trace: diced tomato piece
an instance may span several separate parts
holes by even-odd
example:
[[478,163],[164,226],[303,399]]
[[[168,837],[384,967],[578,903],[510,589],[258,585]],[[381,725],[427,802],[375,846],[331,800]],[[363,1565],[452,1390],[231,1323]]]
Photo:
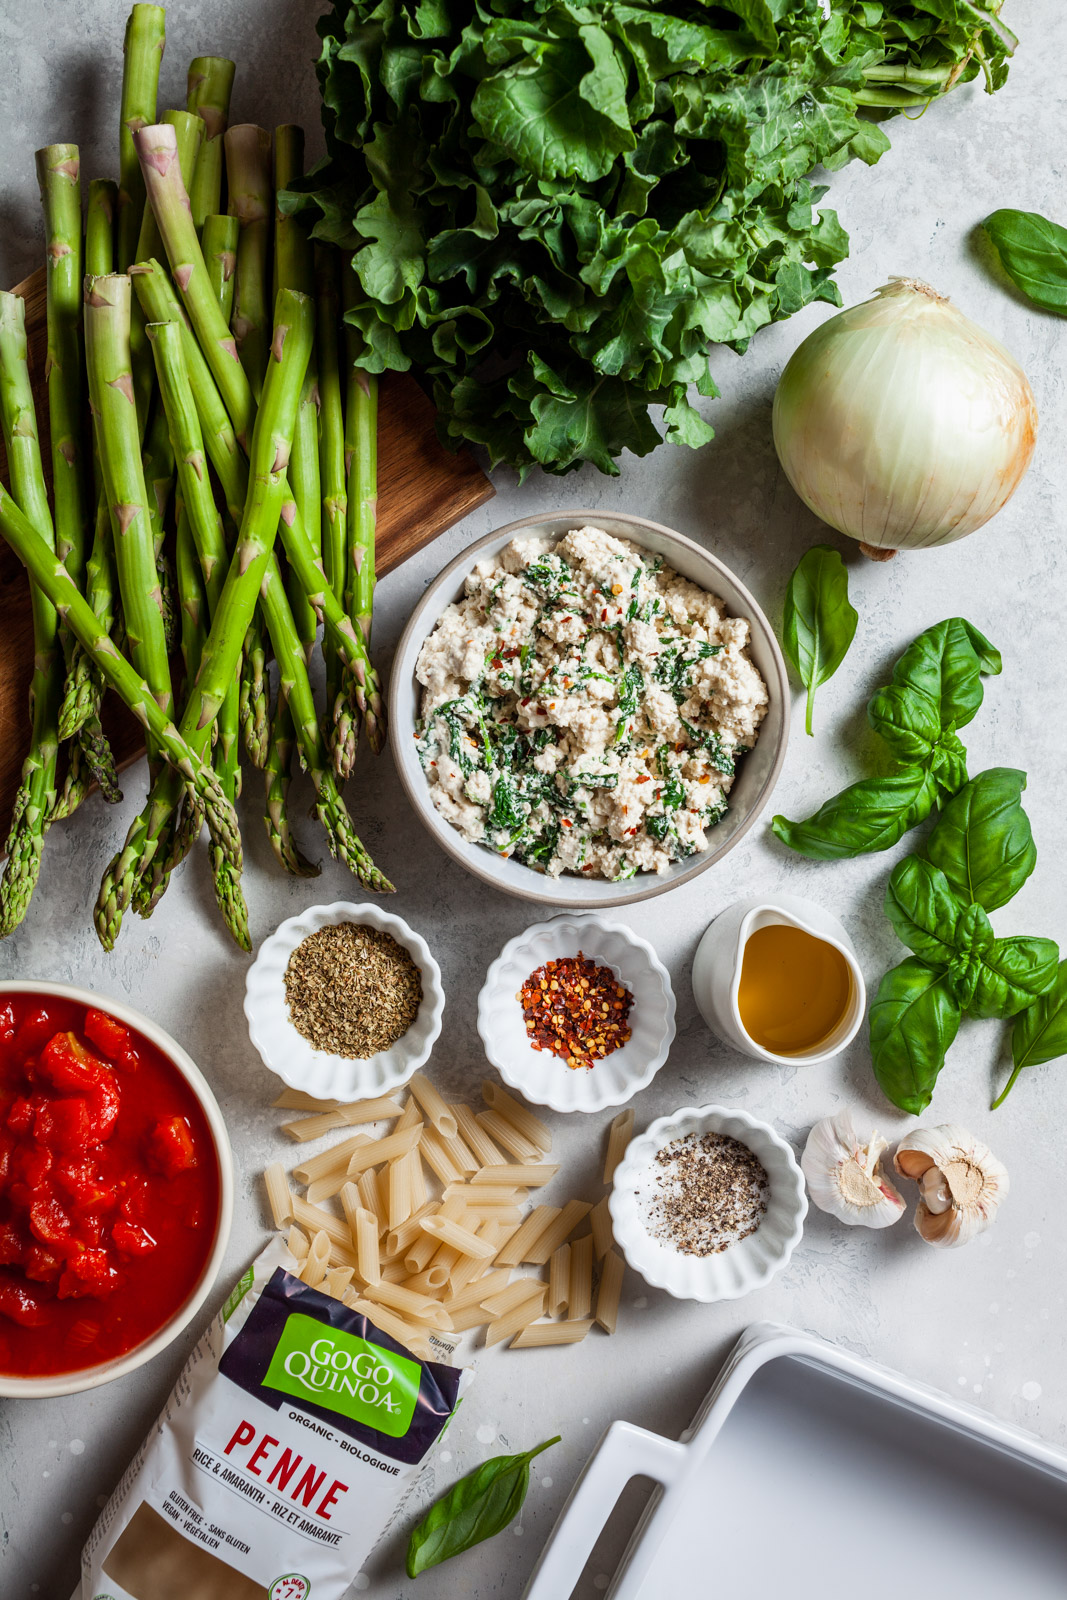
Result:
[[69,1198],[72,1209],[81,1214],[112,1210],[117,1205],[118,1195],[114,1185],[102,1178],[94,1162],[89,1159],[75,1161],[69,1158],[59,1163],[55,1171],[55,1182]]
[[6,1043],[13,1039],[17,1029],[17,1025],[14,1007],[12,1002],[8,1001],[0,1006],[0,1043]]
[[130,1071],[136,1070],[140,1063],[132,1038],[128,1030],[105,1012],[91,1009],[86,1015],[84,1023],[84,1032],[89,1041],[98,1048],[109,1061]]
[[91,1140],[91,1122],[88,1102],[82,1096],[51,1100],[37,1112],[34,1125],[34,1137],[40,1142],[59,1152],[68,1153],[82,1150]]
[[141,1226],[120,1220],[112,1226],[112,1238],[117,1249],[124,1255],[133,1256],[145,1254],[157,1248],[157,1240]]
[[30,1245],[25,1254],[24,1270],[27,1277],[32,1280],[46,1283],[57,1281],[64,1267],[64,1258],[55,1252],[40,1245]]
[[119,1114],[120,1106],[120,1097],[118,1087],[110,1070],[105,1069],[108,1073],[97,1085],[89,1097],[90,1136],[93,1142],[103,1143],[110,1137]]
[[112,1266],[104,1248],[86,1250],[71,1258],[59,1281],[58,1295],[60,1299],[89,1296],[104,1297],[119,1287],[123,1276]]
[[11,1154],[15,1147],[15,1140],[6,1132],[0,1131],[0,1188],[5,1183],[9,1175]]
[[33,1125],[35,1114],[34,1102],[29,1098],[22,1095],[13,1100],[7,1114],[6,1122],[9,1130],[18,1135],[26,1134]]
[[44,1145],[26,1143],[15,1147],[10,1159],[10,1174],[12,1186],[12,1196],[15,1197],[14,1185],[22,1184],[33,1190],[38,1189],[48,1176],[52,1168],[54,1159],[51,1151]]
[[8,1220],[0,1223],[0,1264],[11,1264],[21,1262],[25,1246],[25,1238],[20,1228],[12,1221]]
[[55,1198],[45,1194],[34,1198],[28,1208],[28,1217],[30,1229],[36,1238],[46,1245],[61,1244],[69,1239],[73,1228],[72,1220]]
[[0,1316],[4,1316],[21,1326],[30,1327],[42,1326],[50,1320],[53,1313],[50,1306],[26,1289],[24,1285],[8,1275],[0,1275]]
[[122,1217],[128,1221],[141,1221],[147,1214],[150,1191],[146,1178],[135,1176],[124,1180],[121,1186],[122,1196],[119,1205],[119,1210]]
[[199,1164],[188,1122],[184,1117],[174,1117],[158,1121],[146,1140],[146,1160],[168,1179]]
[[38,1008],[27,1013],[19,1024],[13,1040],[14,1051],[23,1058],[37,1055],[49,1038],[55,1031],[55,1024],[46,1009]]
[[41,1075],[57,1089],[84,1096],[88,1104],[91,1136],[94,1142],[102,1142],[110,1135],[119,1112],[119,1093],[112,1069],[89,1052],[72,1033],[54,1034],[42,1051],[39,1064]]

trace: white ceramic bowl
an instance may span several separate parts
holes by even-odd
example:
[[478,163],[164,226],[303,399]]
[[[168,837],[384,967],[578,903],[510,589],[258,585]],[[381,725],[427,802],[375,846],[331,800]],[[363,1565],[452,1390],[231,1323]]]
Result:
[[[688,882],[716,863],[742,838],[766,806],[784,763],[790,718],[790,694],[784,659],[770,623],[751,594],[722,562],[696,542],[645,518],[590,510],[577,510],[545,517],[535,515],[512,522],[474,542],[438,574],[415,607],[399,643],[389,687],[390,743],[402,784],[421,821],[448,854],[477,877],[503,891],[545,906],[607,909],[649,898]],[[673,863],[664,874],[643,874],[620,883],[565,874],[555,879],[466,839],[436,810],[416,752],[414,735],[421,691],[414,675],[420,649],[446,607],[461,597],[466,576],[478,562],[494,556],[516,537],[560,538],[569,530],[589,524],[661,556],[676,571],[721,598],[729,614],[748,618],[751,625],[751,654],[769,689],[769,707],[754,750],[741,762],[726,816],[710,833],[707,851]]]
[[[478,1030],[487,1056],[507,1085],[519,1091],[526,1099],[560,1112],[593,1112],[622,1104],[649,1084],[666,1059],[675,1035],[675,1001],[669,975],[650,944],[627,928],[593,913],[566,914],[530,927],[507,944],[489,969],[478,1003]],[[589,1068],[572,1069],[554,1053],[532,1049],[517,993],[528,976],[547,962],[579,952],[610,969],[635,997],[629,1016],[631,1040]]]
[[[441,1031],[445,997],[438,965],[424,940],[401,918],[381,910],[376,904],[337,903],[313,907],[283,922],[263,944],[247,974],[244,1007],[251,1040],[266,1066],[290,1086],[318,1098],[351,1101],[377,1097],[403,1085],[426,1062]],[[291,954],[306,937],[322,928],[346,922],[359,923],[389,934],[408,951],[421,973],[423,996],[415,1021],[391,1048],[364,1059],[345,1057],[315,1049],[290,1021],[283,979]]]
[[[709,1302],[738,1298],[763,1286],[786,1265],[802,1233],[807,1204],[803,1175],[791,1149],[771,1127],[738,1110],[708,1106],[684,1109],[656,1121],[630,1142],[615,1173],[609,1205],[616,1241],[630,1266],[654,1287],[661,1288],[678,1298]],[[746,1145],[759,1159],[767,1173],[769,1188],[768,1209],[755,1233],[715,1255],[700,1257],[681,1254],[655,1238],[644,1225],[634,1192],[638,1179],[659,1150],[684,1135],[711,1133],[726,1135]]]
[[11,993],[56,997],[102,1011],[140,1033],[168,1059],[192,1090],[204,1114],[211,1135],[218,1168],[219,1205],[211,1251],[189,1296],[156,1333],[125,1355],[76,1372],[42,1377],[22,1377],[0,1373],[0,1396],[34,1399],[72,1394],[106,1384],[142,1366],[172,1343],[198,1312],[211,1289],[221,1267],[230,1234],[234,1189],[234,1163],[225,1122],[212,1090],[193,1060],[171,1036],[139,1011],[106,995],[65,984],[16,979],[0,983],[0,996]]

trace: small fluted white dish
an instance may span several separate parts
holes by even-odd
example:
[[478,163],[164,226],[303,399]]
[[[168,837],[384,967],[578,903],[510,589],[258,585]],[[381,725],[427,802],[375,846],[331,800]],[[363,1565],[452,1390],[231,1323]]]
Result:
[[[801,1236],[807,1205],[803,1175],[790,1147],[770,1126],[741,1111],[715,1106],[690,1107],[654,1121],[645,1132],[630,1141],[615,1172],[609,1204],[615,1240],[629,1265],[654,1287],[661,1288],[677,1298],[706,1302],[736,1299],[764,1286],[787,1264]],[[719,1133],[746,1145],[763,1165],[769,1183],[767,1210],[755,1232],[717,1254],[704,1257],[684,1254],[654,1236],[643,1221],[636,1191],[658,1151],[689,1134]]]
[[[594,913],[566,913],[530,927],[507,944],[489,970],[478,1001],[478,1029],[487,1057],[508,1086],[519,1091],[528,1100],[560,1112],[593,1112],[623,1104],[649,1084],[666,1059],[675,1035],[675,1000],[669,975],[650,944],[630,929]],[[579,953],[609,968],[634,997],[628,1021],[632,1033],[629,1041],[588,1068],[572,1068],[552,1052],[535,1050],[530,1042],[518,993],[529,975],[549,961],[575,956]]]
[[[405,1084],[427,1060],[441,1031],[445,998],[439,967],[424,940],[402,919],[371,903],[340,902],[312,907],[284,921],[263,944],[247,974],[244,1006],[250,1037],[265,1065],[287,1084],[316,1098],[354,1101],[379,1096]],[[291,954],[304,939],[323,928],[346,922],[358,923],[391,935],[411,956],[421,974],[422,998],[415,1021],[393,1046],[368,1058],[346,1057],[315,1049],[291,1022],[286,999],[284,977]]]

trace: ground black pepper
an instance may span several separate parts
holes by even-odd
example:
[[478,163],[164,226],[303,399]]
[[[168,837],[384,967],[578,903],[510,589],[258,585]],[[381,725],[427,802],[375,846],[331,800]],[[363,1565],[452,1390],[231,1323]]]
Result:
[[746,1145],[728,1136],[711,1132],[685,1135],[659,1150],[654,1159],[654,1194],[646,1199],[646,1220],[653,1235],[669,1243],[681,1253],[701,1257],[719,1253],[755,1232],[767,1210],[768,1180],[764,1166]]
[[421,975],[407,950],[389,934],[350,921],[322,928],[304,939],[291,954],[285,973],[286,996],[292,1025],[317,1049],[345,1057],[364,1059],[392,1046],[414,1022],[422,997]]

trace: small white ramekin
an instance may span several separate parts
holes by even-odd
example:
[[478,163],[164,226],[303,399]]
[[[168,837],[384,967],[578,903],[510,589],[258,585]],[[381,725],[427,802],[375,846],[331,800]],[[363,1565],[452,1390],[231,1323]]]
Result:
[[[284,921],[262,945],[247,975],[244,1008],[251,1040],[266,1066],[290,1086],[316,1098],[352,1101],[376,1097],[404,1085],[427,1060],[441,1031],[445,998],[438,965],[424,940],[402,919],[380,909],[376,904],[336,903],[312,907]],[[347,922],[358,923],[389,934],[408,951],[420,971],[423,995],[415,1021],[393,1046],[368,1058],[345,1057],[316,1049],[291,1023],[285,992],[284,976],[291,954],[304,939],[323,928]]]
[[233,1159],[226,1124],[213,1092],[193,1060],[170,1035],[139,1011],[106,995],[66,984],[17,979],[0,982],[0,998],[7,993],[29,993],[43,997],[59,997],[88,1008],[100,1009],[120,1023],[139,1032],[163,1054],[193,1092],[207,1121],[217,1163],[219,1190],[219,1202],[210,1254],[186,1300],[176,1309],[162,1327],[125,1355],[76,1371],[43,1376],[0,1375],[0,1397],[40,1399],[77,1393],[121,1378],[148,1362],[174,1341],[202,1307],[222,1266],[231,1228],[235,1179]]
[[[615,1172],[609,1206],[616,1241],[629,1265],[654,1287],[661,1288],[677,1298],[691,1299],[707,1303],[737,1298],[762,1287],[787,1264],[802,1233],[807,1204],[803,1175],[792,1151],[772,1127],[739,1110],[706,1106],[684,1109],[657,1120],[630,1142]],[[639,1177],[660,1149],[677,1139],[693,1134],[715,1133],[728,1136],[747,1146],[764,1166],[769,1182],[768,1208],[756,1232],[718,1254],[704,1257],[683,1254],[652,1236],[642,1220],[635,1192]]]
[[[478,1002],[478,1029],[487,1056],[506,1084],[520,1092],[526,1099],[559,1112],[593,1112],[622,1104],[649,1084],[666,1059],[675,1035],[675,1001],[669,975],[650,944],[627,928],[595,913],[565,913],[547,922],[534,924],[508,943],[488,971]],[[532,1049],[518,993],[528,976],[547,962],[579,953],[610,969],[635,998],[628,1018],[631,1040],[588,1068],[570,1068],[558,1055]]]

